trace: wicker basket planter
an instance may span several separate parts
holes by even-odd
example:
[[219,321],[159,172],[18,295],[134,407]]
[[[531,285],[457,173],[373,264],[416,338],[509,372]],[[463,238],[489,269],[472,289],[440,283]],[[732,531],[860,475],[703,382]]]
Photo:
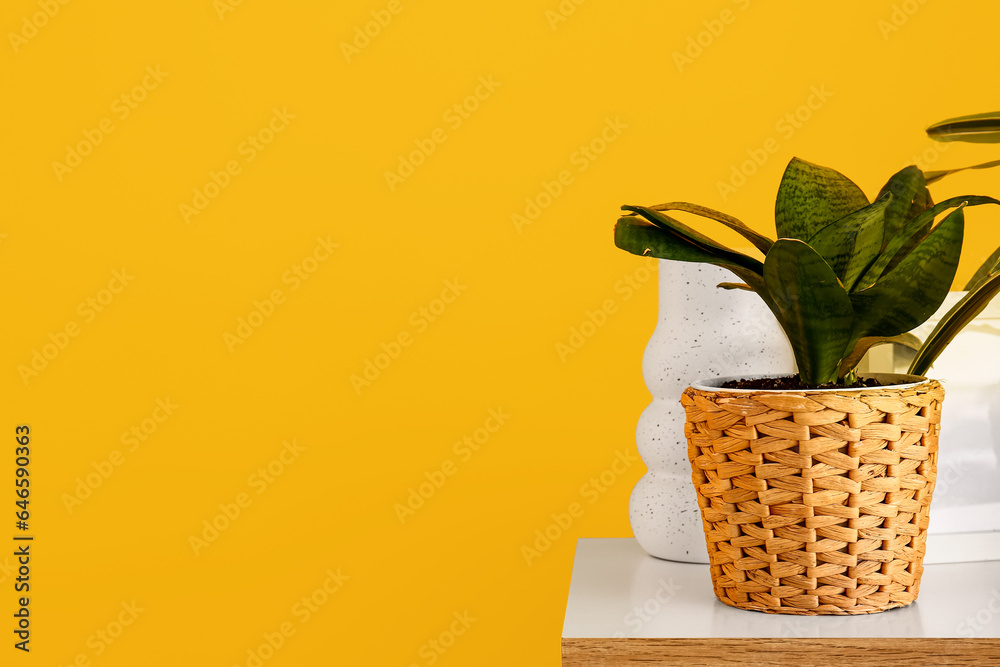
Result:
[[789,392],[712,389],[723,380],[687,388],[681,401],[686,413],[685,433],[707,544],[714,591],[723,603],[746,610],[803,615],[873,613],[907,605],[917,599],[927,534],[929,508],[935,482],[941,406],[944,394],[939,382],[902,375],[878,377],[903,384],[876,388]]

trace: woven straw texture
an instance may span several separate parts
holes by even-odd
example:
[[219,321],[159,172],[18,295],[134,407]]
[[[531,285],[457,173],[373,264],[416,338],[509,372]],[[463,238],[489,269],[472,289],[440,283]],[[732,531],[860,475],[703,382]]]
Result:
[[938,382],[930,380],[904,390],[888,387],[838,392],[748,393],[705,392],[688,387],[681,399],[686,412],[685,435],[705,531],[715,594],[727,605],[755,611],[804,615],[873,613],[907,605],[916,600],[925,550],[929,508],[936,476],[941,404],[945,393]]

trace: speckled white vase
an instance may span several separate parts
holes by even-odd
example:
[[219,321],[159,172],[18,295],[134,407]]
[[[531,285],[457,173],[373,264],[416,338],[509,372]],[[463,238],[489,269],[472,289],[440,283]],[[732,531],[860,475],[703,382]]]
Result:
[[744,374],[788,374],[794,372],[794,357],[786,338],[774,317],[757,295],[741,290],[726,291],[715,287],[719,283],[737,280],[728,270],[709,265],[659,260],[659,320],[643,356],[643,377],[654,399],[640,417],[637,428],[637,449],[648,470],[632,491],[629,508],[630,522],[636,539],[646,552],[658,558],[695,563],[708,563],[700,513],[692,480],[683,431],[685,415],[679,401],[682,393],[692,382],[706,378]]

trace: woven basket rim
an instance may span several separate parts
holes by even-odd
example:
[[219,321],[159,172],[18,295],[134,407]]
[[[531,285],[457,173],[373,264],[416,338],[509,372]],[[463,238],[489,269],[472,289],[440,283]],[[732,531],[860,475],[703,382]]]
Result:
[[883,382],[889,382],[894,384],[887,384],[880,387],[858,387],[850,388],[838,387],[826,389],[750,389],[724,388],[720,385],[731,380],[771,378],[790,374],[767,373],[765,374],[746,374],[718,377],[698,381],[691,384],[691,388],[701,391],[710,392],[721,392],[738,394],[829,393],[849,393],[878,390],[897,389],[905,389],[912,388],[931,381],[928,377],[899,373],[871,373],[859,374],[860,378],[873,378]]

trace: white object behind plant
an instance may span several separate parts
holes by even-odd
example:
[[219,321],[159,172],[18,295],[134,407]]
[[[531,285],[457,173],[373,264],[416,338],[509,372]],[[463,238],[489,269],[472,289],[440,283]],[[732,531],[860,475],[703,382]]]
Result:
[[679,396],[693,382],[713,377],[746,374],[793,374],[794,360],[791,348],[777,321],[757,295],[741,290],[726,291],[716,287],[717,283],[739,281],[730,271],[709,265],[661,260],[659,264],[659,320],[643,356],[643,376],[654,400],[641,415],[637,428],[637,450],[649,470],[634,487],[629,506],[630,522],[637,541],[651,556],[684,562],[707,563],[707,551],[683,433],[685,418]]
[[[942,410],[942,425],[939,443],[938,477],[930,514],[928,554],[934,545],[934,535],[991,531],[1000,531],[1000,301],[994,301],[974,320],[962,330],[934,363],[927,375],[941,382],[946,392]],[[914,354],[904,348],[884,346],[871,351],[871,365],[904,372]],[[952,291],[938,311],[924,324],[912,331],[919,339],[924,340],[947,311],[967,293]]]

